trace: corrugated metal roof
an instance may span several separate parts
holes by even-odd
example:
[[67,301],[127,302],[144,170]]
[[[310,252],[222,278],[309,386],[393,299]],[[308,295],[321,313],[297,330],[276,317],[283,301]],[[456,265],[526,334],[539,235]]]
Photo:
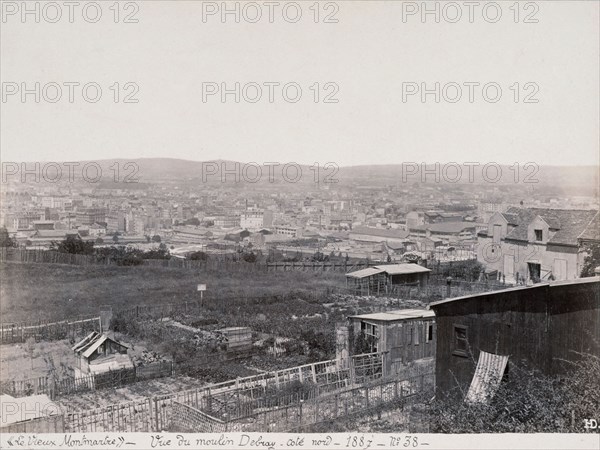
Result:
[[472,382],[464,400],[469,403],[484,403],[493,397],[499,386],[508,362],[508,356],[498,355],[480,351],[478,362]]
[[355,318],[363,320],[386,321],[398,321],[412,319],[435,317],[433,310],[419,309],[402,309],[400,310],[396,310],[377,313],[372,313],[360,315],[350,316],[351,318]]

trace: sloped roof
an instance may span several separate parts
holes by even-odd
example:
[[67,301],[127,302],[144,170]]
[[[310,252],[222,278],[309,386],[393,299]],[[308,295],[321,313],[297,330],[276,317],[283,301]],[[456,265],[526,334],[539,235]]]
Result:
[[382,273],[386,273],[390,275],[409,274],[431,272],[431,270],[417,264],[411,263],[403,263],[399,264],[394,264],[380,265],[363,269],[346,274],[347,277],[356,278],[363,278]]
[[453,233],[459,233],[465,229],[475,228],[475,222],[441,222],[438,223],[419,225],[410,228],[410,230],[420,231],[429,230],[432,232]]
[[419,273],[431,272],[431,270],[424,267],[420,265],[412,263],[403,263],[399,264],[379,265],[374,268],[380,269],[390,275],[406,274]]
[[376,267],[371,267],[363,269],[357,271],[346,274],[347,277],[360,279],[384,272],[382,269],[374,268]]
[[94,331],[72,347],[72,350],[86,358],[89,358],[105,341],[109,340],[125,348],[128,347],[124,345],[115,340],[110,338],[106,335],[101,335],[97,332]]
[[33,237],[44,238],[64,238],[68,235],[76,235],[79,233],[74,230],[37,230]]
[[514,225],[518,225],[519,223],[519,215],[517,214],[505,212],[500,214],[506,219],[509,224]]
[[578,239],[587,240],[591,240],[600,241],[600,213],[596,213],[596,214],[593,218],[588,225],[578,237]]
[[364,320],[385,321],[396,321],[413,319],[434,317],[435,315],[432,310],[420,309],[403,309],[399,310],[395,310],[383,312],[366,314],[351,316],[350,317]]
[[524,241],[528,241],[528,226],[535,218],[539,216],[548,224],[551,229],[556,230],[556,234],[547,242],[552,244],[577,245],[577,238],[587,229],[595,215],[597,215],[597,211],[593,210],[574,210],[539,208],[522,208],[510,207],[504,215],[508,215],[512,216],[513,224],[517,226],[507,234],[506,239],[511,239]]
[[388,238],[400,239],[404,239],[408,237],[409,233],[407,231],[398,229],[388,229],[369,227],[356,227],[349,233],[355,234],[373,236]]
[[515,286],[504,289],[456,297],[441,300],[429,303],[428,307],[434,309],[439,305],[444,305],[463,301],[479,297],[485,297],[502,293],[538,289],[548,287],[552,288],[554,286],[579,284],[583,285],[588,284],[600,283],[600,279],[599,275],[594,277],[586,277],[573,280],[565,280],[539,283],[529,286]]

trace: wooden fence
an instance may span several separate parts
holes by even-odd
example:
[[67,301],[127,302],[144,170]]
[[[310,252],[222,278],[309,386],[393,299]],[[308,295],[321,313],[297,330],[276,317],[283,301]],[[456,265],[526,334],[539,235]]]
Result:
[[386,285],[383,283],[377,283],[370,285],[368,289],[360,286],[348,286],[345,288],[336,288],[341,292],[351,295],[364,295],[371,296],[396,298],[410,300],[417,300],[427,303],[446,298],[478,294],[508,288],[513,285],[493,280],[482,282],[461,280],[453,278],[449,285],[446,278],[436,275],[431,275],[428,282],[425,286],[421,286],[419,282],[391,285]]
[[55,322],[46,322],[42,321],[34,322],[6,323],[0,323],[0,344],[22,343],[31,337],[37,342],[43,340],[47,341],[74,338],[87,332],[96,331],[101,331],[101,318],[97,316],[92,317],[83,317]]
[[251,416],[226,423],[226,431],[247,432],[288,432],[292,431],[301,432],[308,426],[345,417],[363,415],[386,405],[391,405],[395,404],[403,407],[410,402],[433,393],[434,387],[434,375],[430,373],[414,377],[402,379],[383,379],[373,383],[329,393],[324,395],[312,395],[306,400],[296,402],[270,409],[261,410]]
[[381,265],[381,262],[358,262],[354,263],[346,262],[339,263],[327,262],[271,262],[266,264],[266,271],[320,271],[341,272],[346,273],[370,267],[376,265]]
[[[355,383],[363,383],[381,379],[383,375],[383,354],[375,353],[355,356],[346,361],[334,360],[321,362],[214,384],[204,387],[91,410],[77,411],[66,411],[65,416],[65,432],[145,432],[166,430],[171,422],[170,409],[173,401],[199,410],[219,420],[226,417],[229,421],[247,418],[266,408],[278,408],[310,399],[328,392],[347,388]],[[293,387],[305,386],[303,393],[285,394],[287,388]]]
[[[0,252],[0,262],[36,263],[77,265],[81,266],[100,265],[118,265],[118,261],[108,256],[92,255],[82,255],[63,253],[51,250],[37,249],[7,248],[1,247]],[[217,255],[210,255],[207,260],[192,260],[173,257],[169,259],[144,259],[139,266],[152,267],[160,267],[193,270],[225,270],[233,272],[265,272],[265,264],[247,262],[240,258]]]
[[[254,399],[254,406],[243,403],[236,416],[229,416],[225,413],[213,414],[206,412],[207,401],[205,396],[214,386],[187,392],[156,397],[84,411],[64,413],[65,432],[79,433],[100,432],[157,432],[164,431],[211,432],[280,432],[298,430],[313,424],[353,415],[363,414],[386,405],[406,405],[412,400],[433,394],[434,374],[428,373],[419,376],[401,379],[379,379],[361,386],[341,386],[335,391],[323,391],[317,385],[305,392],[291,395],[284,395],[268,400]],[[233,399],[242,395],[230,390],[229,394]]]
[[92,374],[81,377],[70,377],[57,380],[50,377],[41,377],[23,380],[16,380],[6,381],[0,384],[0,392],[11,396],[20,397],[41,394],[48,394],[52,400],[60,396],[89,391],[120,387],[140,381],[174,375],[175,370],[174,364],[170,362],[157,362],[151,364],[143,365],[132,368],[106,372],[101,374]]

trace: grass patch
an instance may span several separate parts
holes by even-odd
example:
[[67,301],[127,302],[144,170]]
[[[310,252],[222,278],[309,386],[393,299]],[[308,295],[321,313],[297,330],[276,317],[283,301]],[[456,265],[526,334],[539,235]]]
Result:
[[197,271],[156,267],[82,266],[52,264],[0,263],[0,312],[2,322],[21,321],[54,320],[83,315],[98,314],[102,306],[109,305],[115,312],[139,304],[156,305],[200,300],[196,287],[199,283],[207,284],[206,298],[215,298],[269,296],[284,296],[292,292],[314,292],[344,286],[344,274],[332,272],[243,272],[220,270]]

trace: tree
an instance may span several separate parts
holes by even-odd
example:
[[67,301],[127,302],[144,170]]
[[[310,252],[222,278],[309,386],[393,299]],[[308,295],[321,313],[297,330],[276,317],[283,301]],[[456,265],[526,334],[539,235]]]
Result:
[[145,252],[141,252],[140,255],[143,259],[170,259],[171,255],[165,244],[161,244],[158,249],[149,250]]
[[10,237],[8,231],[5,227],[1,227],[3,228],[0,228],[0,247],[15,247],[17,246],[15,241],[11,238]]
[[103,244],[103,242],[104,242],[102,238],[98,237],[95,241],[96,244]]
[[242,257],[244,261],[251,263],[255,263],[257,259],[257,257],[255,253],[253,252],[245,252]]
[[585,250],[587,254],[584,259],[581,273],[581,277],[590,277],[595,276],[595,268],[600,266],[600,243],[595,243],[587,246]]
[[328,255],[324,255],[322,252],[318,251],[317,251],[311,258],[313,262],[325,262],[329,261],[329,257]]
[[79,235],[68,235],[66,239],[58,243],[54,242],[52,243],[51,248],[61,253],[89,255],[93,254],[94,250],[94,242],[88,241],[83,241]]
[[196,251],[188,255],[188,259],[193,260],[201,261],[205,261],[208,260],[208,255],[204,252],[200,251]]
[[155,235],[152,237],[152,241],[158,243],[162,242],[161,241],[161,236],[159,235]]

